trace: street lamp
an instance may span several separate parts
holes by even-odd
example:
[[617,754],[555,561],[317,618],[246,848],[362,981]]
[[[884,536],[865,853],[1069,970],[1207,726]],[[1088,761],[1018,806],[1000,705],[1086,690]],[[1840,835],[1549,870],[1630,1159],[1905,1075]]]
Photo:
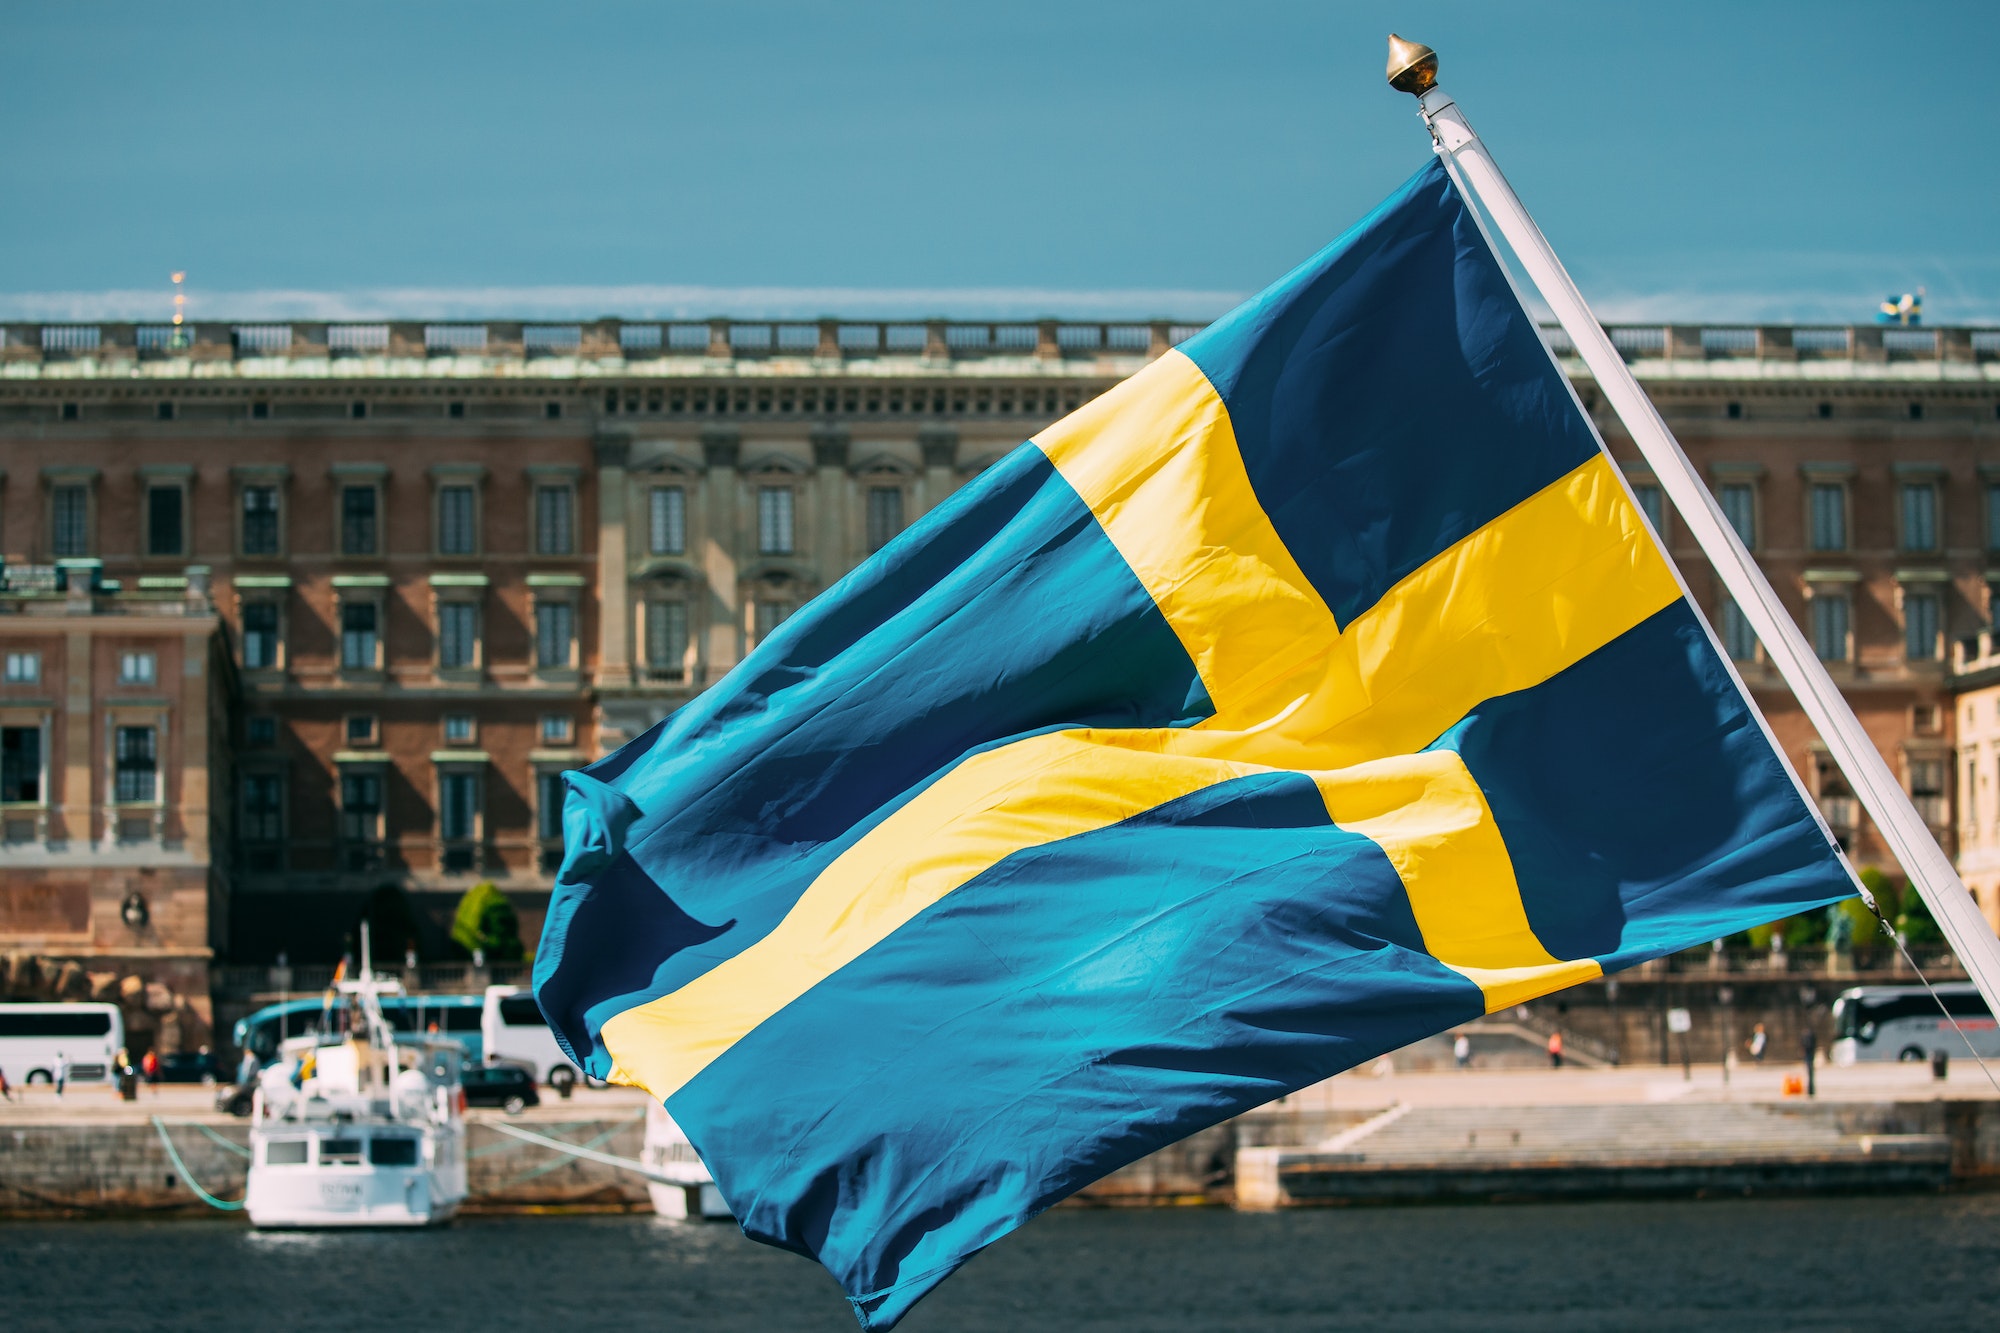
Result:
[[1620,982],[1614,977],[1606,980],[1605,989],[1610,1012],[1611,1047],[1610,1056],[1611,1064],[1615,1067],[1620,1063],[1621,1029],[1619,1025],[1617,1004]]
[[1733,987],[1725,985],[1718,989],[1718,998],[1724,1010],[1724,1026],[1725,1034],[1722,1061],[1722,1079],[1725,1087],[1729,1085],[1731,1077],[1731,1070],[1734,1060]]

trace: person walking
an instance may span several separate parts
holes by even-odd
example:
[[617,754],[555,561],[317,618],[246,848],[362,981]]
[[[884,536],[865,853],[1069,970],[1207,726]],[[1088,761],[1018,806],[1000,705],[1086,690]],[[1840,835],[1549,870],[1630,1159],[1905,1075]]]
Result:
[[1768,1046],[1768,1037],[1764,1023],[1759,1022],[1755,1026],[1753,1033],[1745,1044],[1754,1063],[1762,1065]]
[[1808,1097],[1816,1097],[1816,1063],[1817,1041],[1816,1033],[1808,1020],[1801,1028],[1800,1043],[1806,1070],[1806,1089]]
[[59,1051],[54,1062],[54,1078],[55,1094],[59,1100],[63,1097],[69,1070],[70,1063],[66,1053]]
[[1469,1065],[1471,1053],[1471,1045],[1468,1034],[1460,1031],[1455,1037],[1453,1045],[1453,1053],[1457,1068],[1461,1070],[1466,1069]]
[[1547,1050],[1552,1068],[1559,1069],[1563,1066],[1563,1038],[1559,1029],[1550,1034],[1547,1045]]
[[0,1099],[12,1102],[11,1089],[5,1074],[4,1068],[0,1068]]

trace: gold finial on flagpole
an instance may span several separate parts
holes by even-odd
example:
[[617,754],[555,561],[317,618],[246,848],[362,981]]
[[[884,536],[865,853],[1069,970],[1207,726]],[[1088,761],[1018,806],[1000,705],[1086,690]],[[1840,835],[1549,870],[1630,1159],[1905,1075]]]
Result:
[[1388,40],[1387,80],[1394,89],[1420,97],[1435,87],[1438,67],[1438,54],[1426,45],[1408,41],[1392,33]]

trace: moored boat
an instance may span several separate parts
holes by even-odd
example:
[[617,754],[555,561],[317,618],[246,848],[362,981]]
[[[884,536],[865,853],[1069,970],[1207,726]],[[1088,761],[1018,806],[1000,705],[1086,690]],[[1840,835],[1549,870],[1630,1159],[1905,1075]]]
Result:
[[397,1040],[381,1009],[379,995],[397,983],[375,979],[367,969],[365,942],[360,980],[337,982],[327,1001],[328,1018],[316,1033],[285,1042],[278,1062],[261,1073],[253,1100],[246,1210],[253,1225],[262,1228],[435,1225],[451,1220],[467,1192],[460,1046],[447,1040]]
[[648,1191],[657,1214],[663,1217],[729,1220],[733,1214],[689,1140],[662,1104],[650,1104],[640,1162],[648,1169]]

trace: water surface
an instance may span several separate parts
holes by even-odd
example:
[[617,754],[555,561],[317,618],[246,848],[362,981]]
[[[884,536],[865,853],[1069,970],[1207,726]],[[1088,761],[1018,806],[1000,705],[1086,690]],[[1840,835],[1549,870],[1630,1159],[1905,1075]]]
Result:
[[[1382,1208],[1242,1215],[1216,1210],[1053,1211],[973,1260],[904,1321],[909,1333],[995,1333],[1028,1329],[1367,1330],[1897,1330],[1989,1327],[2000,1312],[2000,1194],[1885,1198]],[[256,1233],[234,1221],[0,1223],[0,1325],[10,1330],[262,1330],[285,1333],[396,1327],[546,1333],[563,1329],[846,1330],[856,1327],[833,1281],[808,1261],[747,1241],[729,1225],[664,1223],[648,1216],[468,1219],[436,1232]]]

